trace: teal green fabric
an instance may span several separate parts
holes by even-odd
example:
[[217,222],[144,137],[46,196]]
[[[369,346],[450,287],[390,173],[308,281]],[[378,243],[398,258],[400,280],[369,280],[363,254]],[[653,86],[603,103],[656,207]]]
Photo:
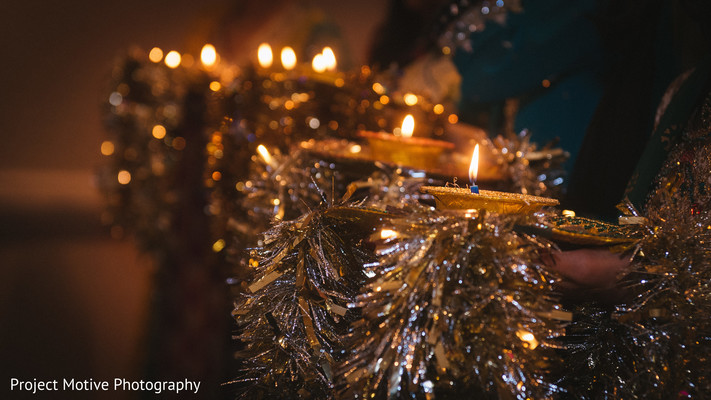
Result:
[[517,98],[520,102],[514,127],[517,131],[526,128],[532,131],[534,141],[543,144],[560,137],[559,145],[571,153],[571,166],[579,148],[586,129],[601,96],[600,76],[602,65],[602,50],[592,18],[597,3],[593,1],[542,0],[525,3],[523,13],[509,13],[505,25],[490,21],[484,30],[471,35],[471,51],[458,50],[453,59],[462,77],[460,111],[460,121],[477,124],[477,116],[483,112],[489,115],[489,126],[483,126],[493,134],[500,133],[502,103],[509,98]]
[[653,188],[658,174],[673,147],[682,140],[687,122],[709,91],[711,80],[711,60],[707,60],[699,65],[683,83],[670,102],[660,119],[657,127],[652,134],[638,163],[628,185],[625,196],[638,210],[642,210],[649,194]]

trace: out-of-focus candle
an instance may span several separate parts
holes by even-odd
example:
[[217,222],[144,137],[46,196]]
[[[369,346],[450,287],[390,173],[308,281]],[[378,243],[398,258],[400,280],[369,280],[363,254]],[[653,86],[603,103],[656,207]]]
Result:
[[268,43],[262,43],[258,48],[258,55],[257,53],[259,65],[263,68],[268,68],[272,66],[273,60],[273,55],[271,47]]
[[176,68],[180,65],[181,61],[181,56],[179,52],[175,51],[171,51],[165,56],[164,63],[170,68]]
[[324,47],[321,53],[323,56],[326,69],[326,70],[331,71],[335,71],[337,66],[336,58],[334,53],[332,49],[329,47]]
[[319,54],[315,55],[312,61],[312,68],[315,72],[320,73],[322,73],[326,71],[327,67],[327,62],[323,54],[319,53]]
[[257,146],[257,151],[268,166],[274,167],[274,160],[268,150],[264,145],[261,144]]
[[400,131],[400,135],[405,138],[409,138],[412,137],[414,130],[415,123],[414,121],[414,117],[410,114],[408,114],[404,119],[402,123]]
[[470,188],[471,193],[477,194],[479,193],[479,189],[476,183],[478,173],[479,155],[479,144],[476,144],[473,152],[472,159],[469,169],[469,177],[471,185]]
[[217,61],[217,55],[216,50],[214,46],[210,44],[205,44],[202,48],[200,56],[201,62],[205,67],[209,68],[215,65]]
[[287,46],[282,49],[281,54],[281,63],[285,70],[292,70],[296,66],[297,60],[295,52],[291,47]]
[[366,138],[369,144],[372,156],[378,160],[426,170],[435,170],[440,166],[439,157],[445,150],[454,148],[453,143],[427,138],[413,136],[415,123],[413,115],[408,114],[403,120],[401,127],[396,127],[392,133],[380,132],[360,131],[359,136]]

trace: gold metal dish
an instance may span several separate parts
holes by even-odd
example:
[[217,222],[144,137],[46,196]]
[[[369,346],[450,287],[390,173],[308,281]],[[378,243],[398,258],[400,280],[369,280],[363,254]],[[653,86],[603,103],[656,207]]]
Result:
[[437,169],[440,164],[439,156],[447,149],[451,150],[455,147],[453,143],[433,139],[418,137],[413,137],[405,138],[382,132],[360,131],[359,135],[367,140],[373,157],[376,159],[400,165],[413,167],[425,170],[430,170]]
[[482,209],[503,214],[523,214],[537,211],[546,206],[555,206],[559,204],[558,200],[550,198],[514,193],[484,190],[480,190],[479,194],[474,194],[467,188],[424,186],[420,188],[421,192],[431,194],[435,199],[437,208],[444,209]]

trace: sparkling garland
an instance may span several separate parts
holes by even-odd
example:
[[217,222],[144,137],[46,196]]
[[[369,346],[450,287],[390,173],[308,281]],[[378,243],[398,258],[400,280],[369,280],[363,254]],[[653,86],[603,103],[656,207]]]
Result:
[[469,38],[472,33],[484,30],[487,22],[491,21],[501,24],[505,23],[508,11],[517,13],[522,11],[521,0],[497,0],[493,1],[461,0],[454,0],[449,2],[447,8],[440,17],[440,24],[437,30],[439,36],[438,44],[445,54],[448,54],[458,47],[468,51],[472,51]]
[[496,183],[502,187],[495,187],[496,190],[511,191],[511,192],[558,198],[562,194],[566,175],[563,165],[569,156],[566,152],[559,148],[553,148],[549,146],[545,146],[539,150],[537,144],[531,141],[533,135],[527,130],[523,130],[519,134],[499,135],[490,140],[489,146],[497,161],[498,165],[502,167],[504,179]]
[[209,80],[206,75],[184,68],[172,69],[160,64],[148,62],[143,54],[136,53],[129,56],[113,70],[113,88],[107,103],[106,125],[111,137],[102,143],[101,151],[107,161],[98,172],[98,185],[105,197],[107,206],[103,218],[107,224],[113,225],[112,233],[131,232],[136,236],[141,247],[147,250],[159,250],[177,229],[176,224],[182,209],[192,196],[200,196],[203,191],[202,187],[184,187],[186,167],[196,171],[201,171],[203,130],[215,109],[210,97]]
[[[212,133],[208,147],[206,183],[210,196],[209,212],[212,218],[216,249],[231,262],[238,265],[238,278],[247,268],[244,249],[257,244],[259,235],[268,227],[273,218],[292,219],[315,208],[326,195],[337,194],[340,198],[349,182],[365,178],[377,168],[372,163],[334,162],[301,147],[304,142],[337,138],[354,139],[358,130],[392,130],[408,112],[419,116],[421,132],[443,132],[448,121],[443,105],[433,105],[421,96],[412,95],[419,100],[410,106],[390,95],[388,89],[395,78],[388,73],[376,73],[364,65],[356,72],[332,75],[320,75],[302,71],[278,72],[246,68],[241,75],[216,94],[225,110],[225,117],[221,126]],[[261,144],[271,156],[270,165],[256,151]],[[359,147],[358,142],[346,144]]]
[[362,240],[386,214],[381,212],[355,207],[321,207],[292,221],[279,223],[267,232],[263,246],[253,251],[251,263],[255,266],[255,276],[236,305],[234,314],[240,328],[239,339],[245,343],[245,350],[238,356],[243,362],[243,367],[234,381],[243,398],[270,398],[287,393],[301,397],[322,399],[334,397],[334,368],[344,359],[344,340],[352,322],[359,317],[359,311],[347,307],[361,288],[366,276],[362,266],[373,261],[373,253],[366,249]]
[[351,307],[362,308],[362,319],[354,324],[349,360],[341,367],[346,379],[341,386],[346,398],[431,398],[457,395],[507,398],[546,397],[557,388],[547,384],[544,375],[550,361],[550,339],[561,333],[560,326],[550,318],[559,311],[551,290],[553,279],[539,262],[538,252],[552,246],[544,240],[516,233],[512,227],[528,218],[482,213],[431,212],[429,208],[420,208],[384,224],[378,243],[378,263],[368,266],[367,271],[372,277]]
[[[576,397],[593,399],[602,397],[631,398],[643,395],[647,398],[691,398],[702,397],[711,392],[711,298],[711,215],[708,211],[711,200],[708,177],[711,166],[711,144],[706,137],[688,138],[674,150],[660,174],[659,184],[646,207],[646,214],[641,227],[646,233],[636,245],[637,256],[630,273],[621,283],[629,292],[630,300],[607,311],[583,308],[577,313],[581,316],[570,328],[569,336],[574,337],[567,360],[570,368],[565,375],[565,385],[579,389]],[[639,218],[640,214],[628,205],[626,214]]]
[[[329,157],[300,142],[308,138],[352,137],[357,129],[392,129],[404,107],[387,95],[370,70],[363,69],[340,86],[305,80],[272,79],[248,74],[214,94],[205,75],[146,62],[139,56],[131,56],[117,69],[106,115],[112,137],[101,145],[109,163],[101,170],[99,184],[107,199],[106,221],[135,233],[144,249],[160,249],[177,229],[176,222],[187,197],[204,195],[207,187],[214,198],[207,209],[217,227],[214,251],[227,250],[253,276],[235,311],[246,347],[242,374],[237,383],[246,397],[287,391],[306,397],[370,396],[423,397],[479,394],[493,397],[540,398],[564,392],[579,398],[654,396],[659,398],[698,396],[711,392],[711,293],[709,181],[711,147],[705,137],[690,137],[672,155],[646,211],[645,235],[637,244],[632,272],[624,281],[633,299],[611,310],[582,306],[562,345],[567,348],[563,363],[551,351],[553,338],[561,334],[561,327],[550,317],[561,312],[551,293],[552,277],[544,272],[536,253],[552,246],[544,240],[513,229],[519,217],[471,213],[467,216],[421,208],[417,186],[437,179],[420,171],[382,164]],[[493,138],[488,144],[505,174],[497,189],[552,196],[561,188],[564,153],[547,148],[538,151],[526,131],[517,136]],[[205,187],[186,188],[180,184],[186,165],[207,161]],[[431,130],[442,133],[445,116],[421,98],[418,104]],[[387,216],[367,208],[326,206],[345,193],[363,205],[389,210]],[[364,240],[378,227],[377,254]],[[272,161],[256,154],[257,144],[268,144]],[[257,245],[251,259],[242,256],[244,248]],[[195,157],[194,147],[204,146],[206,158]],[[217,130],[214,115],[229,115]],[[344,141],[337,145],[346,150],[359,143]],[[562,368],[557,378],[548,371]],[[274,220],[277,224],[261,236]],[[343,381],[335,371],[346,373]]]

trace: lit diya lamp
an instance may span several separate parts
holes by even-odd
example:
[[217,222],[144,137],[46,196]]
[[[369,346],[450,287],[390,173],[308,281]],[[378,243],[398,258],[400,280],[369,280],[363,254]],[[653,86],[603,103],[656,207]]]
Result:
[[420,192],[431,194],[435,199],[436,207],[440,209],[480,209],[505,214],[523,214],[537,211],[546,206],[554,206],[559,204],[558,200],[549,198],[516,193],[480,190],[476,184],[479,159],[479,145],[477,144],[474,150],[469,170],[469,176],[471,184],[470,188],[422,186]]
[[446,150],[455,148],[453,143],[427,138],[413,137],[414,127],[414,118],[409,113],[404,119],[401,128],[393,134],[382,132],[363,131],[359,132],[359,136],[367,139],[373,158],[383,161],[426,170],[434,170],[439,164],[439,157]]
[[311,71],[303,71],[304,75],[309,78],[319,82],[338,87],[341,87],[345,85],[344,74],[337,70],[337,63],[334,51],[329,46],[323,48],[321,53],[315,55],[312,60],[311,67]]

